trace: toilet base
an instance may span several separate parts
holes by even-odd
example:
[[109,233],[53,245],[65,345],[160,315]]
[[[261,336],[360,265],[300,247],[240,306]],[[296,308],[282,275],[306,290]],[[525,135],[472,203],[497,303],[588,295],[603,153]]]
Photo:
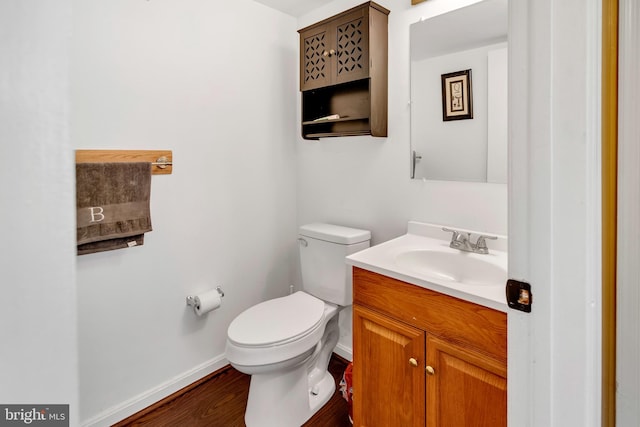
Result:
[[310,393],[309,397],[310,411],[310,415],[303,422],[307,421],[314,414],[323,406],[329,401],[335,392],[336,388],[335,382],[333,376],[328,372],[326,372],[322,380],[318,383],[317,394]]
[[252,375],[245,415],[245,422],[247,427],[299,427],[310,418],[324,405],[329,401],[335,391],[336,387],[334,379],[327,369],[332,352],[338,341],[339,332],[337,311],[336,307],[326,306],[328,321],[322,338],[306,359],[294,367],[269,373]]
[[322,406],[328,402],[334,393],[336,388],[333,376],[327,371],[311,391],[308,386],[307,366],[304,364],[285,374],[280,373],[271,375],[252,375],[249,394],[245,416],[246,427],[299,427],[316,413]]

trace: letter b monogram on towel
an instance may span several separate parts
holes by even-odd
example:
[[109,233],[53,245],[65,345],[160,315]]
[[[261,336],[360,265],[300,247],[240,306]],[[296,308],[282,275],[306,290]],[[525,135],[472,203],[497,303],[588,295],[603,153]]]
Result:
[[78,227],[86,227],[92,225],[96,225],[103,222],[110,223],[118,220],[122,221],[123,218],[140,218],[146,216],[148,202],[129,202],[123,203],[100,206],[95,206],[79,209],[77,219]]
[[90,210],[91,216],[91,221],[89,222],[99,222],[104,220],[105,219],[105,215],[103,214],[104,210],[102,207],[89,207],[88,209]]

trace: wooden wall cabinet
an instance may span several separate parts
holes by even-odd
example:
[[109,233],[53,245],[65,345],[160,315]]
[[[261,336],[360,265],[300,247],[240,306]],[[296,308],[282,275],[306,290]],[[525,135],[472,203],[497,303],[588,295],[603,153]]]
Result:
[[[387,136],[387,102],[388,10],[373,2],[368,2],[337,15],[300,30],[300,89],[302,93],[302,134],[305,139],[317,139],[321,137],[359,135]],[[339,118],[318,120],[336,114]]]
[[390,426],[423,427],[461,426],[470,427],[506,427],[507,418],[506,395],[507,376],[506,314],[355,267],[353,273],[354,297],[353,320],[353,405],[354,427],[385,427]]

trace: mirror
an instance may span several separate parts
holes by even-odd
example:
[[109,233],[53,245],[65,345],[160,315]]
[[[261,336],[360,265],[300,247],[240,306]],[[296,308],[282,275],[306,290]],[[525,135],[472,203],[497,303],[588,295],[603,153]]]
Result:
[[468,6],[412,24],[410,30],[411,114],[411,177],[418,179],[499,183],[507,183],[507,86],[508,81],[507,50],[508,0],[485,0]]

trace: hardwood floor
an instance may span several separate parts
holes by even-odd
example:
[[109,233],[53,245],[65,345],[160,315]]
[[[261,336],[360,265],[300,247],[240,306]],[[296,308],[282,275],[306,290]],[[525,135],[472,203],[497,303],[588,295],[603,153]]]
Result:
[[[195,383],[184,390],[114,425],[114,427],[132,427],[136,426],[167,427],[245,427],[244,420],[244,414],[249,387],[250,377],[229,366]],[[338,385],[348,361],[334,354],[328,367],[336,382],[336,392],[329,402],[304,425],[304,427],[351,427],[348,417],[348,409],[346,401],[341,396]]]

